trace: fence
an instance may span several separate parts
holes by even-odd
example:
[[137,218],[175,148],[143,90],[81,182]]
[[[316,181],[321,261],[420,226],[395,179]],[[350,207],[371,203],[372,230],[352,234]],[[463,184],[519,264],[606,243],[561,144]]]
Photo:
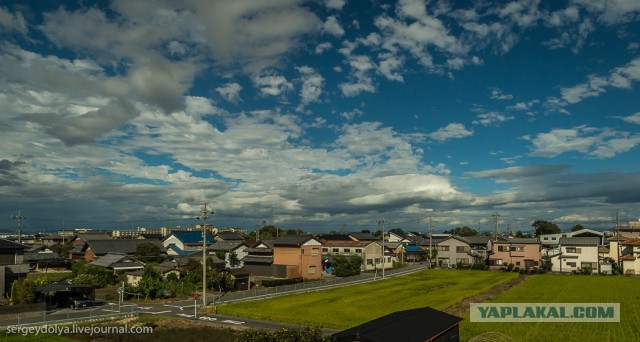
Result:
[[10,318],[3,316],[0,320],[0,328],[11,326],[30,326],[48,324],[56,324],[80,321],[90,321],[129,316],[137,316],[139,312],[137,304],[131,304],[122,305],[114,304],[107,304],[76,310],[67,309],[55,310],[43,310],[39,312],[35,311],[21,312],[13,314]]
[[[381,277],[380,273],[376,275],[372,273],[364,273],[359,275],[341,278],[335,278],[326,280],[279,286],[267,288],[255,288],[247,291],[226,293],[208,304],[211,305],[227,303],[248,300],[259,299],[295,293],[321,290],[349,284],[353,284],[370,282]],[[420,264],[409,267],[399,269],[385,270],[385,279],[399,275],[416,272],[422,270],[427,269],[429,265],[423,264]]]

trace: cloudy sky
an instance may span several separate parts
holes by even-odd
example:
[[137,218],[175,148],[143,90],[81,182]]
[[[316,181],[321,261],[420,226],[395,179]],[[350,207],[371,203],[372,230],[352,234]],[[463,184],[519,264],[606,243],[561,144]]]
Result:
[[464,225],[491,230],[493,212],[500,214],[500,229],[529,230],[533,219],[553,220],[565,230],[578,223],[608,230],[618,209],[622,221],[638,220],[640,210],[640,2],[632,0],[516,1],[357,1],[231,0],[83,1],[81,6],[64,1],[8,1],[0,2],[0,212],[2,229],[16,226],[9,216],[21,211],[29,230],[87,227],[106,228],[192,224],[205,201],[216,211],[212,221],[215,225],[253,227],[259,220],[285,227],[327,232],[344,224],[346,230],[375,229],[378,220],[410,230],[424,230],[431,214],[438,230]]

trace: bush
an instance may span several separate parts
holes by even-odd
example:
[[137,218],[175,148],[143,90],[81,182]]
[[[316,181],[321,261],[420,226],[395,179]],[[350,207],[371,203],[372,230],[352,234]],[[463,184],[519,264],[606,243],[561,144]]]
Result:
[[313,342],[332,341],[331,337],[322,335],[321,329],[317,327],[309,327],[302,329],[291,329],[283,328],[275,331],[263,330],[246,330],[237,341],[244,342],[261,342],[284,341],[298,341]]
[[483,262],[475,262],[471,267],[472,270],[486,270],[488,269],[487,265]]
[[334,274],[338,277],[346,277],[360,274],[361,267],[362,263],[362,258],[358,256],[353,256],[347,257],[340,255],[335,255],[333,264],[334,268]]
[[526,269],[520,269],[519,272],[521,274],[527,274],[528,272],[528,270]]
[[517,266],[512,270],[515,272],[520,272],[520,267],[517,267]]
[[280,279],[266,280],[262,280],[261,285],[265,287],[270,287],[286,285],[303,282],[303,278],[293,278],[289,279]]
[[508,271],[506,272],[511,272],[513,270],[514,266],[514,264],[513,263],[509,263],[507,266],[506,270]]

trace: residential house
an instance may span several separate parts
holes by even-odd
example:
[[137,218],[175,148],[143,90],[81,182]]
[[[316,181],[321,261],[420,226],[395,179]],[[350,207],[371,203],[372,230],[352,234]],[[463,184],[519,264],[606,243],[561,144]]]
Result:
[[244,241],[244,236],[243,238],[240,234],[233,232],[220,232],[214,237],[215,241]]
[[165,248],[161,242],[153,240],[124,239],[120,240],[91,240],[86,242],[83,248],[84,258],[88,262],[93,261],[94,258],[106,255],[110,253],[121,253],[129,255],[134,255],[138,246],[138,245],[150,243],[158,247],[162,253],[166,253]]
[[69,261],[51,250],[44,244],[32,245],[29,249],[25,250],[24,257],[24,262],[29,264],[31,270],[37,270],[35,271],[54,269],[67,269],[69,265]]
[[407,236],[407,235],[399,231],[395,231],[391,232],[391,231],[387,234],[386,239],[386,241],[390,242],[394,242],[411,243],[412,241]]
[[604,240],[604,233],[595,230],[584,228],[576,231],[559,233],[555,234],[543,234],[539,236],[542,247],[551,248],[557,248],[560,238],[567,237],[598,237]]
[[349,235],[343,234],[318,234],[315,238],[323,244],[328,241],[352,241],[354,240],[349,237]]
[[0,239],[0,295],[8,298],[10,289],[14,280],[25,278],[29,272],[29,264],[24,262],[24,252],[30,247],[4,239]]
[[478,235],[476,236],[465,236],[464,239],[468,241],[470,248],[470,254],[474,257],[476,261],[486,261],[493,248],[493,243],[490,237],[485,235]]
[[[355,256],[359,256],[362,260],[361,271],[373,271],[377,269],[382,269],[382,244],[378,241],[326,241],[322,246],[322,253],[323,265],[325,269],[333,263],[333,256],[340,255],[348,257]],[[393,267],[392,260],[388,260],[384,265],[385,269]]]
[[559,253],[551,256],[552,267],[552,271],[557,272],[568,272],[579,271],[580,269],[590,267],[594,273],[599,271],[599,254],[598,250],[600,242],[600,237],[564,237],[559,239]]
[[243,259],[244,268],[254,276],[260,276],[282,278],[286,278],[286,266],[281,266],[273,265],[273,240],[261,240],[254,246],[245,250],[247,254]]
[[65,236],[54,234],[56,235],[51,234],[53,235],[45,235],[41,237],[40,238],[41,243],[49,247],[56,244],[63,244],[64,242],[68,242],[71,240],[68,238],[63,237]]
[[288,235],[276,239],[273,243],[273,264],[278,265],[286,265],[286,278],[303,278],[316,279],[321,277],[322,269],[322,264],[321,243],[311,235]]
[[107,233],[79,233],[71,240],[74,247],[75,246],[84,246],[87,241],[94,240],[112,240],[112,236]]
[[366,232],[361,232],[363,233],[351,233],[348,235],[352,240],[357,241],[380,241],[381,239],[372,235],[371,234]]
[[623,233],[623,234],[632,238],[640,238],[640,219],[637,221],[631,221],[630,220],[629,225],[620,227],[618,229],[619,232]]
[[[161,243],[166,248],[168,255],[184,255],[193,253],[198,251],[202,252],[203,240],[202,232],[192,231],[175,231]],[[215,241],[210,235],[206,234],[206,241],[207,247],[210,247]],[[153,241],[151,240],[139,240],[142,241]]]
[[122,271],[122,272],[143,270],[146,264],[142,262],[131,256],[124,253],[120,253],[112,252],[100,257],[95,258],[92,262],[93,265],[111,269],[115,272],[114,273]]
[[489,257],[489,265],[490,269],[499,269],[506,268],[509,264],[513,264],[514,267],[527,268],[539,267],[541,258],[541,246],[539,240],[536,238],[512,238],[505,240],[493,242],[493,253]]
[[632,237],[625,235],[621,234],[617,234],[609,237],[605,239],[605,244],[609,246],[609,255],[605,256],[616,262],[618,262],[619,255],[621,255],[622,248],[621,243],[626,241],[632,239]]
[[[244,240],[222,240],[214,243],[207,249],[209,253],[214,253],[220,257],[221,254],[223,254],[227,269],[240,268],[243,266],[242,259],[248,255],[247,250],[247,246],[244,242]],[[236,262],[235,264],[232,264],[232,254],[235,254]]]
[[437,254],[436,258],[438,267],[454,267],[458,265],[470,265],[474,263],[474,258],[471,254],[470,242],[462,236],[453,235],[439,242],[437,246]]
[[623,274],[636,275],[640,275],[640,238],[632,238],[634,239],[629,239],[621,243],[621,269]]

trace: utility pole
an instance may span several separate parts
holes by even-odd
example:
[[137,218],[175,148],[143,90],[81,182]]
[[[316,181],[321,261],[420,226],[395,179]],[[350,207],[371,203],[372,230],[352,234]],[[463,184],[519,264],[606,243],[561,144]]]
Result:
[[203,307],[206,307],[207,301],[206,296],[207,280],[206,276],[207,264],[206,260],[207,260],[206,256],[207,238],[206,240],[207,234],[207,223],[208,215],[213,215],[215,211],[209,211],[207,208],[207,203],[205,203],[204,208],[201,212],[202,215],[196,219],[202,219],[204,223],[203,230],[203,236],[202,234],[203,242],[203,252],[202,256],[203,260],[202,259],[203,269]]
[[18,242],[19,243],[21,243],[22,227],[22,220],[23,220],[27,219],[21,215],[20,210],[17,215],[11,215],[10,218],[16,220],[17,224]]
[[338,229],[340,235],[344,234],[344,231],[345,223],[341,223],[339,226],[339,231]]
[[385,222],[384,219],[380,219],[379,221],[378,219],[378,224],[381,225],[382,232],[381,237],[382,235],[382,259],[381,257],[382,264],[381,262],[382,268],[382,277],[384,280],[385,276],[385,239],[384,226]]
[[433,267],[432,266],[432,256],[433,258],[432,243],[433,227],[432,220],[432,216],[431,214],[428,216],[429,220],[429,268]]
[[616,211],[615,225],[616,235],[617,245],[616,250],[617,248],[617,257],[618,267],[621,274],[622,274],[623,269],[622,268],[622,262],[620,259],[620,242],[619,223],[619,210]]
[[500,216],[497,212],[492,215],[492,216],[494,220],[495,228],[494,239],[496,240],[498,239],[499,229],[498,222]]

